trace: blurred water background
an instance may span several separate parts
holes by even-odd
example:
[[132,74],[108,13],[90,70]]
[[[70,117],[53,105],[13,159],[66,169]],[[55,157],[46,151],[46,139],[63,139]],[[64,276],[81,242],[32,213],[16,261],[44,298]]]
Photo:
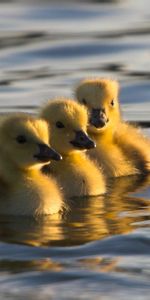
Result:
[[[46,100],[60,95],[73,97],[73,88],[80,79],[93,76],[106,77],[111,77],[119,80],[121,86],[120,95],[124,117],[129,120],[138,121],[150,121],[150,4],[150,0],[66,1],[21,1],[0,1],[0,113],[19,110],[33,112]],[[70,211],[63,216],[47,217],[41,220],[35,220],[28,218],[0,218],[0,299],[67,299],[72,300],[83,299],[87,300],[108,299],[150,299],[150,225],[149,210],[150,190],[149,186],[150,177],[142,178],[133,176],[128,178],[115,180],[111,185],[112,187],[107,196],[84,199],[78,199],[70,204]],[[149,128],[144,131],[149,135]]]

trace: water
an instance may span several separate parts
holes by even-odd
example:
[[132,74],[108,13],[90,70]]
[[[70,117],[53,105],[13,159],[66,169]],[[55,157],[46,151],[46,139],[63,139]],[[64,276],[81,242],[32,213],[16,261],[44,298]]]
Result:
[[[118,79],[121,85],[120,97],[124,118],[135,121],[149,121],[150,111],[150,90],[149,86],[150,72],[150,4],[148,0],[118,1],[69,1],[64,3],[60,1],[1,1],[0,6],[0,113],[18,110],[32,112],[47,99],[56,96],[73,96],[73,88],[81,78],[93,76],[104,76]],[[149,210],[150,190],[149,186],[150,176],[143,178],[132,176],[125,179],[121,178],[112,182],[108,195],[104,197],[97,197],[86,199],[77,199],[70,204],[70,210],[62,216],[51,216],[36,220],[29,218],[0,217],[0,299],[75,299],[149,299],[150,289],[150,231]],[[143,130],[150,136],[149,128]]]

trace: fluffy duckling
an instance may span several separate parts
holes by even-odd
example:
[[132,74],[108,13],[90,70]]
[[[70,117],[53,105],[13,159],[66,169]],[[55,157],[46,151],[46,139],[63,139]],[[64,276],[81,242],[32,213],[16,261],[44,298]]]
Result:
[[2,119],[0,126],[0,214],[15,215],[33,215],[37,216],[40,215],[57,213],[61,210],[63,203],[62,196],[55,180],[49,176],[49,178],[41,172],[41,166],[49,163],[50,159],[60,160],[61,156],[49,146],[49,130],[47,124],[44,120],[36,119],[28,115],[20,113],[22,114],[12,114]]
[[90,156],[97,160],[99,164],[103,167],[105,174],[109,177],[114,177],[125,176],[133,174],[138,174],[150,170],[150,143],[147,138],[145,138],[139,130],[126,122],[122,120],[118,98],[119,86],[117,81],[106,79],[89,79],[82,81],[76,90],[76,94],[78,101],[86,106],[89,112],[89,121],[88,132],[98,146],[88,153]]
[[58,99],[49,101],[43,108],[41,112],[41,117],[45,119],[50,125],[51,129],[51,143],[54,148],[62,155],[63,159],[59,164],[59,166],[54,162],[50,165],[51,170],[57,178],[60,184],[63,188],[64,192],[67,197],[88,196],[96,195],[105,193],[105,181],[102,172],[96,167],[95,163],[90,160],[87,156],[85,152],[86,149],[90,149],[95,147],[95,143],[89,138],[86,132],[88,119],[87,111],[85,107],[75,102],[70,99]]

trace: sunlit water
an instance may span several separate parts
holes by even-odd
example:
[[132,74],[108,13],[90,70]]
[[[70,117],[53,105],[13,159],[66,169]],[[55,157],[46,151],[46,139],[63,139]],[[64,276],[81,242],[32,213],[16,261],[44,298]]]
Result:
[[[73,88],[81,78],[92,76],[105,76],[119,79],[121,86],[120,97],[123,113],[126,119],[137,121],[150,121],[150,88],[149,84],[150,74],[150,0],[129,0],[124,1],[69,1],[65,4],[60,1],[25,1],[11,2],[3,1],[0,5],[0,112],[14,111],[19,110],[35,112],[37,107],[44,101],[55,96],[73,96]],[[125,179],[119,179],[110,183],[110,189],[106,197],[97,197],[86,199],[77,199],[70,203],[70,210],[62,216],[46,217],[42,219],[1,217],[0,222],[0,299],[91,299],[150,299],[150,235],[149,222],[150,177],[142,178],[132,176]],[[149,134],[148,128],[145,132]]]

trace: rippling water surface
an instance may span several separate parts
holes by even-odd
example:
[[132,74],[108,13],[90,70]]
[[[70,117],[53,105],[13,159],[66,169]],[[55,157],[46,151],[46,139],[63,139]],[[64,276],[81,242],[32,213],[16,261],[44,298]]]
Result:
[[[116,1],[38,1],[1,1],[0,6],[0,112],[20,110],[34,112],[39,105],[47,99],[58,95],[73,96],[73,88],[81,78],[92,76],[103,76],[117,78],[121,84],[120,98],[125,118],[134,121],[150,121],[150,4],[149,0],[131,0],[123,1]],[[69,212],[62,216],[47,217],[39,220],[34,220],[30,218],[10,218],[5,217],[0,219],[0,299],[93,299],[150,299],[150,237],[149,222],[150,177],[142,178],[133,176],[125,179],[118,179],[111,183],[111,189],[105,197],[97,197],[86,199],[78,199],[71,203]],[[149,129],[144,131],[149,135]]]

